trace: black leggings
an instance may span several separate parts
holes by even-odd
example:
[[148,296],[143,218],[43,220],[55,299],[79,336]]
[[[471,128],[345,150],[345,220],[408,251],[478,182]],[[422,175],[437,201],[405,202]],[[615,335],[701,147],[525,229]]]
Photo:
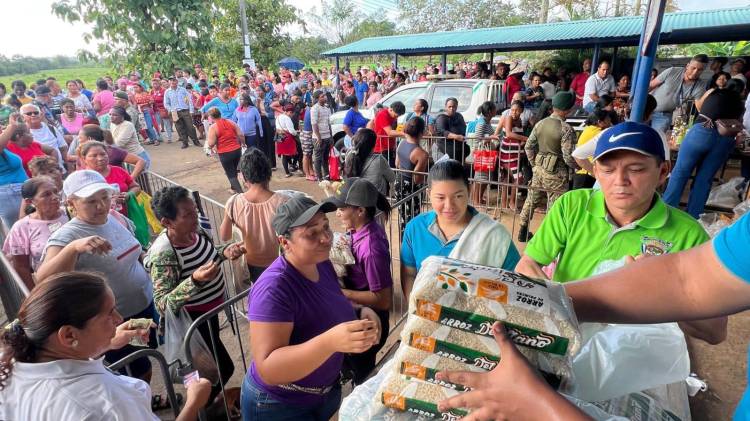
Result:
[[284,170],[287,175],[291,174],[289,167],[290,163],[296,158],[296,156],[282,155],[282,163]]
[[[201,336],[208,347],[212,357],[216,359],[220,377],[225,386],[226,386],[234,371],[234,365],[232,359],[220,338],[219,315],[215,315],[206,322],[202,323],[198,326],[198,330]],[[209,403],[221,392],[221,383],[212,386],[212,391],[210,396]],[[195,320],[205,313],[201,311],[187,311],[190,318]]]
[[238,168],[242,153],[241,149],[236,149],[238,150],[218,154],[219,160],[230,183],[231,189],[237,193],[242,193],[243,191],[238,179]]

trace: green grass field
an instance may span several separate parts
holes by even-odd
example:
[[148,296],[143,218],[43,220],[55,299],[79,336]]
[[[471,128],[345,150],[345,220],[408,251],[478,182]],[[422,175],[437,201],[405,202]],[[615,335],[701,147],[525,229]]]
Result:
[[10,91],[10,85],[12,81],[20,79],[26,82],[27,86],[39,79],[45,79],[50,76],[54,77],[62,84],[71,79],[81,79],[87,88],[93,90],[96,79],[106,74],[111,74],[111,69],[104,67],[78,67],[76,68],[51,69],[29,74],[18,74],[7,76],[0,76],[0,80]]

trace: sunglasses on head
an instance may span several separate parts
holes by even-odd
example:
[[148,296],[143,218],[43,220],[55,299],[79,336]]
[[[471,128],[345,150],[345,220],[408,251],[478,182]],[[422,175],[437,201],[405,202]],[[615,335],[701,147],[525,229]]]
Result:
[[24,115],[29,116],[37,116],[41,113],[38,111],[28,111],[30,112],[25,112]]

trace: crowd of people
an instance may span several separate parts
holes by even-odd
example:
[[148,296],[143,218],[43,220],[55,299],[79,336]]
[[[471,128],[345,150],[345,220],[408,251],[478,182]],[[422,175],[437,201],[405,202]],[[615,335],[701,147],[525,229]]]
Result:
[[[0,354],[0,387],[7,398],[0,407],[1,419],[154,418],[164,401],[149,390],[152,368],[147,358],[136,359],[118,374],[104,367],[140,349],[130,341],[136,337],[156,349],[167,316],[200,317],[225,302],[227,278],[220,262],[243,258],[252,287],[247,308],[252,363],[241,382],[241,412],[244,420],[329,419],[340,407],[342,375],[358,385],[366,380],[387,337],[396,284],[392,274],[392,246],[384,228],[393,223],[391,203],[410,196],[399,208],[399,283],[407,299],[423,261],[430,256],[445,256],[565,284],[581,321],[644,322],[678,321],[684,333],[714,345],[726,339],[727,315],[750,306],[750,271],[745,250],[731,245],[747,243],[749,217],[744,217],[711,241],[696,219],[702,212],[714,177],[744,136],[731,121],[742,121],[750,129],[743,59],[734,60],[726,73],[727,60],[697,55],[684,64],[652,75],[643,123],[626,121],[630,110],[629,76],[612,77],[610,62],[600,61],[592,75],[588,58],[574,74],[562,69],[530,72],[524,63],[458,63],[445,70],[428,64],[423,71],[376,65],[362,69],[278,71],[244,68],[240,75],[196,66],[166,75],[156,71],[148,82],[136,71],[118,79],[102,77],[90,92],[79,79],[66,82],[64,91],[54,78],[37,81],[29,90],[22,81],[13,82],[10,95],[0,85],[0,212],[8,231],[2,250],[30,292],[15,321],[3,330]],[[147,149],[177,140],[184,149],[192,143],[217,155],[234,195],[227,200],[217,242],[200,225],[197,205],[187,189],[173,185],[153,192],[149,207],[162,229],[143,245],[128,214],[130,199],[143,194],[137,180],[152,164]],[[470,407],[490,419],[519,415],[508,411],[539,398],[576,420],[583,416],[542,384],[496,326],[495,335],[504,354],[500,367],[489,374],[442,373],[475,389],[445,402],[444,407]],[[455,77],[504,80],[502,98],[480,104],[475,121],[464,121],[457,98],[447,98],[436,116],[424,98],[377,108],[382,98],[403,86],[445,72]],[[193,419],[199,409],[216,400],[236,369],[221,338],[218,314],[197,329],[215,358],[221,382],[190,382],[181,419]],[[344,178],[333,196],[319,203],[304,195],[273,190],[272,181],[278,160],[287,178],[296,174],[312,182]],[[521,211],[517,242],[502,224],[480,210],[497,181],[504,178],[515,187],[497,186],[505,207]],[[330,258],[335,242],[328,214],[334,214],[344,230],[353,262],[339,275]],[[545,194],[548,212],[533,236],[529,228]],[[331,114],[346,109],[342,136],[332,132]],[[577,111],[587,119],[580,135],[566,120]],[[678,209],[687,180],[696,171],[685,212]],[[153,329],[135,329],[131,319],[155,319]],[[688,128],[683,138],[674,133],[683,121]],[[713,74],[708,80],[700,79],[707,65]],[[360,110],[376,107],[370,120]],[[657,272],[665,282],[647,283]],[[744,400],[738,413],[750,415]],[[427,200],[414,194],[425,187]],[[235,230],[243,239],[232,243]]]

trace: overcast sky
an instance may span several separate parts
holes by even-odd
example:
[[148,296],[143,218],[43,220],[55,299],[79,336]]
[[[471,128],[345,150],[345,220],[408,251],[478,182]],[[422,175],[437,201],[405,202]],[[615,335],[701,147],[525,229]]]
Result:
[[[82,40],[82,35],[88,28],[82,23],[72,25],[63,21],[52,14],[50,6],[54,0],[3,0],[3,7],[4,16],[11,16],[22,17],[17,19],[4,19],[0,27],[0,37],[3,41],[0,45],[0,55],[11,56],[18,54],[45,57],[59,54],[72,56],[80,49],[85,49],[88,45]],[[717,2],[702,0],[677,0],[681,10],[704,10],[719,7],[729,7],[744,6],[750,4],[750,0],[721,0]],[[359,4],[360,9],[367,12],[392,8],[397,0],[353,0]],[[320,7],[320,0],[291,0],[290,3],[306,12],[315,6]],[[297,28],[287,28],[291,33],[298,32]],[[93,50],[92,46],[87,47]]]

